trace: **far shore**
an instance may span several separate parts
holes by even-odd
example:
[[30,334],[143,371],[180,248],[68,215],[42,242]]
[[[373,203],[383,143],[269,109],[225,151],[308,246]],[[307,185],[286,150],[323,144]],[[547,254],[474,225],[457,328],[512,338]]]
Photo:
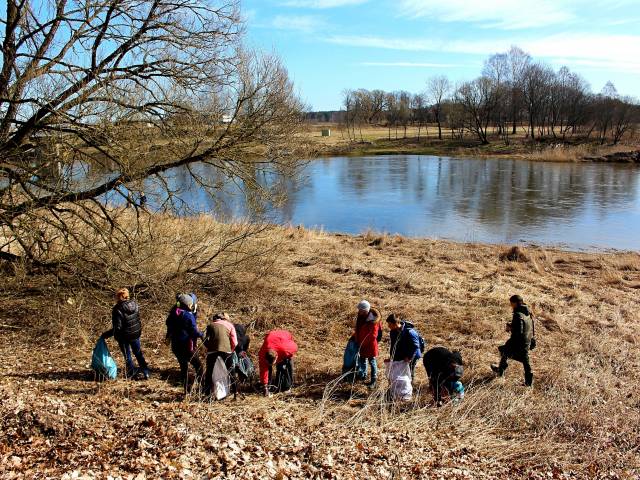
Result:
[[[483,145],[468,135],[461,139],[452,139],[450,132],[443,130],[443,137],[440,141],[437,136],[437,130],[431,125],[426,134],[423,128],[419,138],[417,128],[409,128],[405,137],[404,130],[399,130],[397,139],[393,129],[389,139],[389,131],[383,127],[368,127],[356,132],[356,140],[349,140],[346,133],[337,124],[315,124],[310,126],[307,135],[314,157],[337,156],[417,155],[428,155],[464,158],[493,158],[497,157],[537,161],[559,162],[618,163],[640,164],[640,144],[628,143],[613,145],[601,145],[593,140],[569,138],[564,141],[560,138],[531,143],[520,133],[511,137],[508,145],[496,135],[488,145]],[[331,132],[330,137],[323,137],[321,132],[328,128]]]

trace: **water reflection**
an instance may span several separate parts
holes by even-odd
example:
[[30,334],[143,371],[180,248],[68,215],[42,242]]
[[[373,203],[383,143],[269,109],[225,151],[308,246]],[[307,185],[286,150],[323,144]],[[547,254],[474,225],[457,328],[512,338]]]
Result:
[[[302,186],[277,174],[270,175],[262,171],[254,173],[256,183],[283,195],[281,204],[265,203],[259,195],[246,195],[242,188],[223,176],[212,166],[202,164],[169,172],[136,187],[147,195],[151,208],[176,207],[184,214],[208,212],[224,219],[239,217],[257,218],[265,216],[272,221],[322,227],[329,231],[359,233],[368,228],[412,236],[422,236],[497,243],[530,242],[544,244],[560,244],[576,248],[603,248],[640,249],[640,171],[637,167],[622,165],[595,165],[530,162],[519,160],[484,160],[421,156],[374,157],[322,159],[309,163]],[[117,201],[116,195],[107,200]]]
[[506,242],[526,241],[547,244],[562,244],[578,248],[601,247],[636,249],[640,246],[640,199],[639,184],[640,170],[631,166],[542,163],[517,160],[483,160],[417,156],[395,156],[391,157],[336,158],[312,164],[309,169],[309,186],[301,190],[281,220],[324,227],[329,230],[356,233],[368,228],[416,236],[442,237],[465,241]]

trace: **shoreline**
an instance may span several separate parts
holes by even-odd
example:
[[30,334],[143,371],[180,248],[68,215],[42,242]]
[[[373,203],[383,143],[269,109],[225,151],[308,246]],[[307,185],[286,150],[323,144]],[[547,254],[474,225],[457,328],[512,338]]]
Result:
[[532,145],[521,136],[513,139],[509,145],[495,138],[489,145],[481,145],[474,140],[440,139],[429,137],[419,140],[413,137],[390,139],[378,136],[371,132],[364,131],[365,139],[360,141],[351,141],[337,137],[319,137],[315,131],[309,133],[307,138],[314,156],[367,156],[390,155],[422,155],[445,156],[460,158],[506,158],[548,162],[603,163],[640,164],[640,145],[634,144],[602,145],[592,141],[570,141],[564,142],[560,139]]

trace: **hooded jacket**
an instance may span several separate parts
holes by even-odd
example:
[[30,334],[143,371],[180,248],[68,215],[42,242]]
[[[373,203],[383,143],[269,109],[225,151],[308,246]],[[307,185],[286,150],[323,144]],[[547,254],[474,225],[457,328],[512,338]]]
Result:
[[526,304],[522,304],[515,309],[513,313],[511,325],[511,336],[507,343],[513,351],[527,351],[530,349],[531,341],[533,334],[533,322],[530,310]]
[[435,383],[442,383],[448,380],[454,372],[455,366],[462,365],[462,358],[460,352],[453,352],[444,347],[434,347],[427,351],[424,356],[423,362],[428,376],[431,381]]
[[133,300],[126,300],[117,303],[112,310],[112,330],[106,333],[105,338],[113,335],[118,342],[131,342],[140,338],[142,329],[139,312],[139,305]]
[[421,358],[420,343],[420,337],[414,326],[411,322],[405,321],[401,323],[401,328],[397,330],[391,330],[390,335],[390,353],[393,361],[398,361],[407,359],[412,360]]
[[238,342],[235,351],[238,355],[242,352],[248,352],[250,341],[250,337],[247,335],[245,326],[241,324],[233,324],[236,332],[237,342]]
[[267,385],[269,381],[269,365],[266,358],[266,351],[273,350],[277,353],[276,364],[294,356],[298,349],[291,333],[285,330],[276,330],[268,332],[258,353],[259,367],[259,372],[260,380],[263,385]]
[[180,350],[188,349],[190,351],[194,350],[196,340],[204,335],[198,330],[195,316],[192,312],[186,309],[174,306],[170,311],[166,321],[167,332],[166,337],[171,339],[172,348]]
[[379,311],[372,307],[366,315],[359,315],[356,321],[355,332],[354,337],[359,346],[359,353],[362,358],[373,358],[378,356],[379,352],[379,343],[382,338],[382,329],[380,323],[381,316]]

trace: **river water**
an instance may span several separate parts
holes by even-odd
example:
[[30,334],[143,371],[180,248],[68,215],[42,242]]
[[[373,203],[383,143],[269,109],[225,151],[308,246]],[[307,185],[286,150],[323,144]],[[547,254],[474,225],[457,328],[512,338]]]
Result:
[[[415,237],[441,238],[467,242],[524,243],[561,246],[573,249],[640,249],[640,168],[631,165],[552,163],[502,159],[460,159],[431,156],[401,156],[341,157],[313,160],[306,168],[302,185],[297,188],[291,187],[286,201],[271,211],[271,220],[320,228],[330,232],[359,233],[369,229]],[[210,199],[195,185],[186,185],[190,180],[186,171],[170,173],[170,184],[181,187],[184,199],[198,210],[226,216],[247,215],[242,201],[220,202]],[[208,177],[205,166],[199,174]]]

